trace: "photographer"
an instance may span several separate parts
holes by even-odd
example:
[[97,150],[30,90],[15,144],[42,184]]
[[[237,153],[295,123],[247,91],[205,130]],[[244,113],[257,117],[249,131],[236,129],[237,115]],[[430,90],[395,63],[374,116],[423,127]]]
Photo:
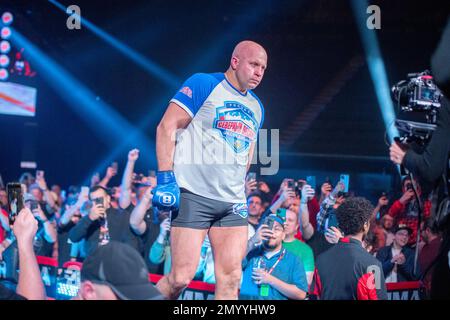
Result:
[[[402,165],[407,169],[424,181],[437,186],[434,193],[438,197],[433,204],[433,214],[435,221],[443,232],[443,240],[440,253],[436,260],[431,289],[431,298],[442,299],[448,299],[450,295],[450,263],[448,254],[450,250],[450,222],[448,209],[441,206],[449,201],[449,196],[448,192],[450,184],[449,181],[450,172],[449,168],[450,138],[450,103],[448,100],[450,97],[450,66],[448,57],[450,56],[450,21],[449,19],[447,25],[437,49],[434,53],[431,63],[433,73],[437,86],[441,89],[445,96],[442,100],[440,109],[437,118],[436,128],[429,142],[421,154],[396,142],[391,145],[390,150],[390,158],[396,164]],[[441,212],[438,208],[442,208]]]
[[[415,198],[415,194],[412,188],[412,183],[411,178],[407,177],[403,179],[402,188],[403,195],[397,200],[393,203],[388,212],[388,213],[392,218],[396,219],[398,224],[404,224],[408,226],[412,231],[409,235],[408,246],[415,246],[418,229],[418,225],[419,205]],[[428,218],[430,216],[431,202],[427,200],[423,202],[423,210],[422,214],[424,218]],[[420,198],[422,194],[420,186],[416,180],[416,183],[418,195]]]
[[19,213],[13,226],[13,231],[16,238],[19,255],[20,267],[19,278],[16,293],[0,285],[0,300],[19,300],[23,299],[38,300],[43,300],[46,298],[44,286],[41,277],[39,268],[33,248],[33,240],[37,230],[38,225],[31,212],[28,208],[24,208]]
[[82,218],[69,232],[69,239],[73,242],[78,242],[85,239],[85,246],[86,256],[88,256],[100,245],[106,244],[111,240],[127,243],[136,248],[131,237],[131,231],[129,225],[129,214],[125,211],[118,210],[111,207],[110,202],[110,197],[106,188],[99,185],[94,187],[90,190],[89,197],[92,202],[92,206],[88,215]]

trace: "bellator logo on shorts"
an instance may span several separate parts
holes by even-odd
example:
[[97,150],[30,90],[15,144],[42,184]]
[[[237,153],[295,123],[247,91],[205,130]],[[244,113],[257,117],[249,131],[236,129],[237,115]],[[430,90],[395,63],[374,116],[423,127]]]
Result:
[[221,132],[222,136],[237,154],[248,150],[251,143],[256,140],[257,128],[257,122],[252,111],[248,108],[240,103],[233,101],[225,101],[224,106],[217,108],[213,127]]

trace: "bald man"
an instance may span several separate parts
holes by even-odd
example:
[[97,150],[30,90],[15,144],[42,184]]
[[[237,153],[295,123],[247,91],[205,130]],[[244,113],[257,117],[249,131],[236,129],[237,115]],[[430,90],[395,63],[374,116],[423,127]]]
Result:
[[216,287],[215,299],[237,299],[242,270],[241,263],[245,255],[247,242],[247,208],[244,190],[245,177],[252,158],[259,128],[263,124],[264,114],[263,104],[251,90],[257,87],[262,80],[267,66],[267,53],[261,45],[251,41],[243,41],[236,46],[232,54],[229,68],[225,73],[195,74],[187,79],[172,99],[157,129],[156,147],[158,164],[158,184],[154,191],[153,204],[160,209],[172,209],[170,242],[171,240],[172,265],[170,273],[158,282],[157,287],[168,299],[176,299],[193,278],[197,268],[201,252],[202,243],[208,233],[214,255]]

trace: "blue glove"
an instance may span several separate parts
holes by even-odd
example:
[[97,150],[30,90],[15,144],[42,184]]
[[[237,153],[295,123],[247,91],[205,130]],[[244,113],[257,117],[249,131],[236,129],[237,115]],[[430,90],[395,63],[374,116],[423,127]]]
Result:
[[173,171],[158,171],[157,176],[157,186],[153,189],[152,193],[153,193],[152,205],[158,209],[164,211],[174,211],[178,210],[179,206],[180,190],[177,184],[174,173]]

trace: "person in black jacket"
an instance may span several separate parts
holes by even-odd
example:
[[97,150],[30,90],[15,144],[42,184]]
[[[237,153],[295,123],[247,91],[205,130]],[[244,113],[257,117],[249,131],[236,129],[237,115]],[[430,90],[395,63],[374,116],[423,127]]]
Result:
[[[450,53],[450,18],[446,26],[439,44],[431,59],[432,74],[437,85],[446,97],[441,100],[441,108],[438,115],[437,127],[430,141],[421,155],[411,149],[407,150],[402,146],[394,142],[390,148],[390,158],[396,164],[400,164],[420,178],[435,185],[438,185],[438,200],[434,205],[435,207],[442,202],[445,196],[444,190],[445,184],[450,187],[450,165],[449,161],[450,157],[450,103],[448,100],[450,97],[450,65],[449,61]],[[435,267],[432,278],[431,299],[450,299],[450,293],[450,257],[450,211],[447,214],[443,213],[439,216],[435,215],[435,219],[439,224],[440,229],[443,233],[443,240],[439,255],[435,263]],[[441,180],[442,175],[446,176],[446,181]]]
[[405,225],[401,225],[396,226],[394,240],[392,245],[381,248],[378,252],[376,257],[382,264],[384,274],[386,279],[386,283],[412,281],[416,279],[414,272],[414,252],[411,248],[407,247],[408,240],[412,230]]
[[129,211],[115,209],[111,207],[111,199],[106,188],[100,186],[96,186],[91,189],[89,196],[93,203],[91,208],[89,214],[82,218],[69,232],[69,239],[73,242],[78,242],[85,239],[85,252],[87,257],[100,245],[104,245],[113,240],[131,245],[133,248],[138,249],[138,243],[133,235],[129,225]]
[[370,221],[374,208],[368,200],[360,197],[348,197],[345,202],[337,208],[336,213],[339,227],[345,235],[339,242],[318,256],[313,281],[310,287],[311,296],[315,296],[322,300],[387,300],[387,293],[381,263],[363,248],[362,240],[366,237],[370,227]]

